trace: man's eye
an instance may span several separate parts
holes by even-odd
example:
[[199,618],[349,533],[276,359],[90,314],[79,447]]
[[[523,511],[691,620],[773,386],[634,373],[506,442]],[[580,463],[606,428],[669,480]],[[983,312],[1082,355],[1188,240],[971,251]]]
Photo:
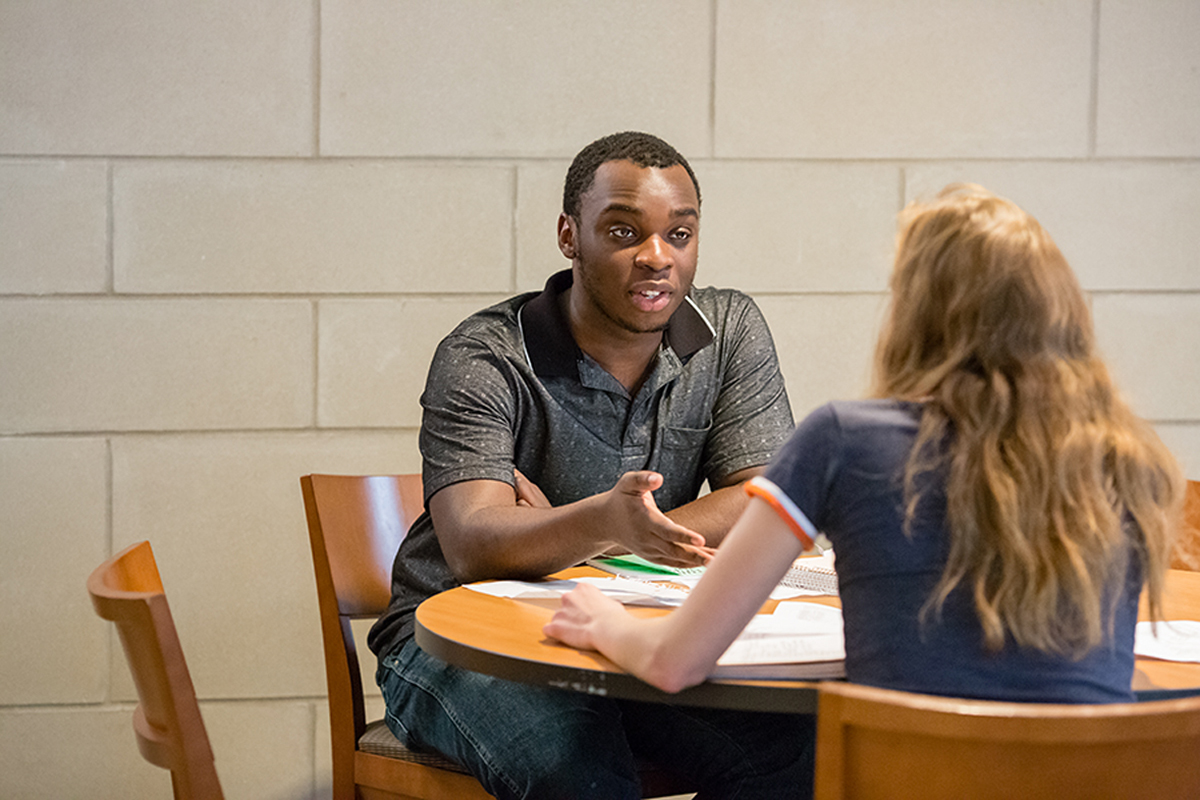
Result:
[[679,242],[685,242],[692,238],[692,231],[685,229],[680,229],[673,231],[670,235],[673,240]]
[[632,228],[625,226],[615,226],[609,229],[610,235],[621,240],[627,240],[631,239],[636,235]]

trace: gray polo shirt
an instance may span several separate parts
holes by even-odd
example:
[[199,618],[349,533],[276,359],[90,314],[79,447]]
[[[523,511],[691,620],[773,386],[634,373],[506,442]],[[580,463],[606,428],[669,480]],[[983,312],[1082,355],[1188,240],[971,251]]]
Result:
[[[650,469],[664,474],[664,484],[654,495],[664,512],[694,500],[705,480],[715,483],[742,469],[765,465],[787,438],[792,426],[791,412],[770,333],[758,308],[749,297],[732,289],[696,288],[672,317],[652,371],[635,396],[575,345],[557,298],[572,282],[570,270],[551,276],[543,292],[520,295],[470,316],[439,344],[421,400],[424,411],[420,435],[425,499],[452,483],[483,478],[512,484],[514,466],[539,486],[553,505],[563,505],[610,489],[625,471]],[[414,609],[425,598],[459,584],[445,563],[428,511],[413,524],[394,561],[391,605],[370,632],[368,643],[376,654],[386,655],[412,634]]]

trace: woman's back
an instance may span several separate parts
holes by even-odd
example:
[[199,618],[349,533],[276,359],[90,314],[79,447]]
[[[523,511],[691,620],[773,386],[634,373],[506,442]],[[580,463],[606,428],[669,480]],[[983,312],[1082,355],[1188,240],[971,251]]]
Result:
[[904,473],[924,412],[924,404],[878,400],[832,403],[809,415],[765,476],[788,496],[834,544],[845,621],[847,678],[856,682],[912,691],[1019,701],[1062,702],[1117,702],[1129,700],[1133,665],[1132,647],[1140,580],[1134,557],[1126,579],[1117,585],[1111,639],[1079,659],[1016,646],[1010,641],[995,653],[986,647],[969,586],[958,586],[947,598],[939,614],[921,614],[945,568],[950,539],[945,517],[945,468],[921,476],[921,502],[906,534]]

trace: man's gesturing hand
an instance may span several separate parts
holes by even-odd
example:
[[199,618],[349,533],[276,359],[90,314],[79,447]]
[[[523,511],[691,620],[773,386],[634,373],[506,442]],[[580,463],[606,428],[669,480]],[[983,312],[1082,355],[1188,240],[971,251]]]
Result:
[[652,492],[663,484],[663,475],[650,471],[625,472],[608,494],[604,516],[611,527],[611,537],[634,553],[657,563],[680,568],[705,565],[715,552],[705,545],[704,536],[670,520],[657,508]]

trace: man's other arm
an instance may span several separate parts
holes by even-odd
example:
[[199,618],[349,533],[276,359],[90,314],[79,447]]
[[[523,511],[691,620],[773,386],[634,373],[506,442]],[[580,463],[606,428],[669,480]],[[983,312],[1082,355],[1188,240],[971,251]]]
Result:
[[717,547],[747,506],[749,499],[741,488],[744,482],[764,472],[768,461],[787,438],[793,426],[791,410],[773,341],[764,316],[752,299],[742,293],[735,293],[721,329],[724,345],[728,349],[727,370],[720,378],[722,388],[714,409],[705,470],[709,477],[710,493],[668,512],[671,519],[704,535],[708,546]]
[[719,486],[711,487],[711,491],[691,502],[667,512],[666,516],[678,524],[703,535],[709,548],[717,547],[747,506],[749,498],[742,489],[743,483],[765,472],[765,466],[744,469],[727,476]]

